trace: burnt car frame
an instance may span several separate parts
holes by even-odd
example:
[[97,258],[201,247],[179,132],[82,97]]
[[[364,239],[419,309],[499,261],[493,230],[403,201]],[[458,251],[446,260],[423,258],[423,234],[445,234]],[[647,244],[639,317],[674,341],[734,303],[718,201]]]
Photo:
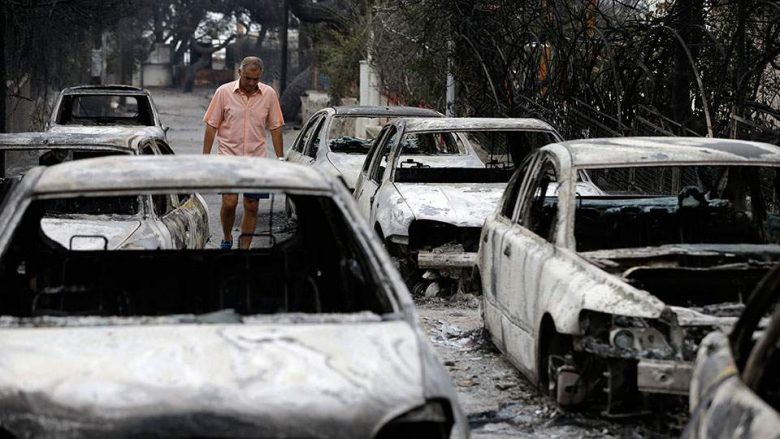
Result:
[[157,108],[148,90],[126,85],[83,85],[63,89],[59,94],[46,127],[47,131],[59,133],[113,133],[119,128],[128,128],[140,133],[165,139],[168,129],[162,122]]
[[[136,200],[119,203],[109,200],[102,203],[80,205],[73,203],[51,208],[46,231],[51,237],[66,246],[85,248],[100,247],[199,248],[204,246],[209,237],[208,210],[204,199],[198,193],[154,196],[139,196]],[[47,166],[63,162],[104,156],[161,155],[172,155],[173,151],[164,139],[156,136],[144,136],[132,130],[119,129],[110,134],[36,133],[22,133],[0,134],[0,202],[24,181],[26,172],[33,167],[42,165]],[[90,239],[82,235],[102,236]]]
[[[350,193],[335,179],[309,167],[261,159],[191,155],[172,157],[106,157],[32,169],[21,183],[28,189],[14,192],[0,215],[0,273],[0,347],[4,353],[0,368],[0,423],[5,431],[22,436],[355,437],[468,437],[468,427],[447,374],[427,342],[407,290],[372,231],[360,219]],[[261,232],[264,245],[246,250],[198,249],[118,251],[107,250],[71,251],[37,234],[42,206],[55,199],[195,192],[213,194],[231,192],[269,193],[272,201],[284,199],[296,208],[298,222]]]
[[780,265],[778,265],[762,281],[751,294],[743,312],[729,334],[725,331],[716,331],[706,336],[699,347],[691,384],[689,404],[691,415],[682,437],[687,438],[741,437],[774,437],[780,429],[780,383],[777,372],[780,367],[780,351],[777,346],[780,335],[780,309],[777,305],[780,298]]
[[[421,270],[433,270],[444,279],[455,279],[460,282],[468,278],[475,261],[480,228],[498,201],[517,163],[527,154],[542,145],[561,140],[560,136],[549,124],[537,119],[473,118],[398,118],[385,126],[366,158],[354,193],[360,210],[400,263],[402,271],[410,284],[417,281]],[[502,151],[492,150],[501,143]]]
[[[482,231],[476,275],[483,290],[483,321],[494,343],[521,372],[565,406],[599,400],[609,416],[641,413],[650,394],[687,395],[697,346],[706,333],[735,321],[749,292],[779,258],[777,201],[770,187],[778,182],[780,149],[768,144],[720,139],[631,137],[564,142],[543,147],[527,159],[509,184],[497,210],[489,216]],[[604,195],[580,194],[576,186],[577,173],[587,172]],[[548,191],[556,186],[556,197]]]
[[369,131],[374,128],[377,135],[381,128],[388,120],[399,117],[442,117],[442,114],[434,110],[414,107],[398,106],[336,106],[325,108],[313,114],[306,123],[288,152],[287,157],[288,161],[309,165],[332,173],[342,181],[349,190],[353,191],[367,152],[374,140]]

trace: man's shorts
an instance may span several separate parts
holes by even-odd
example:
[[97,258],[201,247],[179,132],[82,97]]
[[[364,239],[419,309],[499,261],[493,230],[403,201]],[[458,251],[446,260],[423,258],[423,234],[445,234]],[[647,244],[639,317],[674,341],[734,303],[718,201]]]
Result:
[[[243,193],[243,197],[251,199],[257,201],[261,199],[269,199],[271,194],[267,193]],[[225,193],[221,193],[221,195],[229,195],[231,194]]]
[[250,199],[257,201],[261,199],[269,199],[271,194],[267,193],[244,193],[243,196]]

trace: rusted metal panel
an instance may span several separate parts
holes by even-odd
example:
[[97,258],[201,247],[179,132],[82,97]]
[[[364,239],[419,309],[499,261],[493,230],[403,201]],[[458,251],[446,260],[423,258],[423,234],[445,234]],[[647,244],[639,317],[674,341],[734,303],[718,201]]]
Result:
[[663,393],[687,395],[692,375],[693,367],[691,364],[684,364],[674,361],[650,360],[642,360],[638,362],[637,371],[637,386],[640,391],[654,393]]

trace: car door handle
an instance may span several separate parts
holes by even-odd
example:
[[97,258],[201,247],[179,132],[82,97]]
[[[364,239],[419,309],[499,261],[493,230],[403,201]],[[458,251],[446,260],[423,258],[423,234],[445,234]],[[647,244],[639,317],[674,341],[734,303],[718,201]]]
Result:
[[504,255],[508,257],[511,256],[511,249],[509,245],[507,245],[504,250],[503,253]]
[[489,238],[489,233],[485,233],[485,235],[483,237],[483,242],[487,243]]

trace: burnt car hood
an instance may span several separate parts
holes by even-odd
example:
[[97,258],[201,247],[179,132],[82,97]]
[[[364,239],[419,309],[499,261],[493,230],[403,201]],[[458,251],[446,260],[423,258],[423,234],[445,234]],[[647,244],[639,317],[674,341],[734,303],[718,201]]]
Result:
[[217,437],[232,436],[273,437],[371,437],[385,421],[424,403],[421,356],[413,328],[401,320],[359,324],[285,324],[118,326],[59,328],[8,328],[0,330],[0,405],[0,425],[19,436],[193,436]]
[[364,162],[366,158],[366,154],[352,154],[328,152],[327,158],[343,178],[349,189],[354,190],[357,179],[359,176]]
[[449,184],[397,183],[396,187],[417,220],[430,220],[443,222],[462,227],[481,227],[489,214],[493,212],[499,201],[507,183],[463,183]]

